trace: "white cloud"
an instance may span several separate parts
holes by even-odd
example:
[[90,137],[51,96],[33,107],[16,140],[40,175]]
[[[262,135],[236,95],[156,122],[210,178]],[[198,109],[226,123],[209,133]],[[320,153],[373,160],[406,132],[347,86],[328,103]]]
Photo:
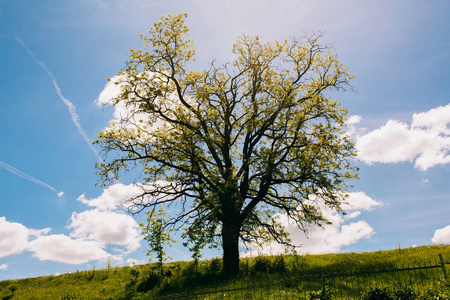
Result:
[[352,115],[347,119],[346,124],[347,129],[346,131],[346,135],[351,136],[349,137],[354,136],[364,132],[365,130],[365,128],[359,128],[355,125],[358,124],[362,119],[363,118],[359,115]]
[[111,257],[109,254],[102,249],[102,244],[96,241],[88,241],[80,239],[73,239],[64,235],[50,235],[48,236],[41,236],[29,243],[28,249],[34,253],[33,256],[43,261],[46,260],[69,264],[81,264],[93,260],[105,260]]
[[63,235],[46,235],[50,232],[49,228],[38,230],[34,229],[30,229],[19,223],[11,222],[6,221],[5,217],[0,217],[0,257],[21,253],[22,251],[27,250],[33,252],[33,255],[41,260],[48,260],[72,264],[84,263],[90,260],[96,260],[108,258],[109,254],[102,249],[102,243],[95,241],[88,241],[79,239],[74,240],[67,236]]
[[437,244],[450,244],[450,225],[446,226],[446,227],[436,230],[432,239],[431,238],[432,243]]
[[143,260],[131,259],[131,258],[126,260],[126,264],[130,266],[131,267],[138,265],[147,264],[148,262],[148,260]]
[[[39,230],[34,229],[30,229],[19,223],[11,222],[6,221],[5,217],[0,217],[0,257],[17,254],[25,250],[33,251],[33,255],[41,260],[49,260],[53,261],[73,264],[82,263],[92,260],[105,259],[108,255],[101,247],[101,243],[94,241],[74,240],[67,236],[61,235],[47,235],[51,229],[47,228]],[[7,265],[2,265],[4,269]]]
[[28,239],[30,235],[30,230],[21,224],[14,222],[8,222],[5,217],[0,217],[0,257],[3,257],[22,252],[27,247],[28,243]]
[[295,243],[303,246],[296,250],[300,253],[320,254],[325,253],[332,253],[339,252],[342,246],[346,246],[357,243],[360,239],[369,237],[374,234],[372,227],[366,222],[362,220],[344,225],[339,224],[339,220],[331,225],[320,228],[314,228],[311,232],[308,239],[302,232],[297,232],[296,236],[291,240]]
[[416,128],[420,128],[431,129],[441,132],[448,135],[450,134],[450,129],[448,126],[450,123],[450,104],[444,106],[440,106],[431,110],[413,115],[412,120],[412,127]]
[[[30,229],[21,224],[7,221],[5,217],[0,217],[0,257],[16,254],[26,250],[32,251],[34,256],[40,259],[72,264],[77,264],[95,260],[103,260],[108,257],[117,260],[121,260],[123,255],[138,250],[142,239],[140,228],[132,216],[128,215],[121,210],[121,205],[123,201],[137,194],[141,191],[136,185],[124,185],[119,183],[105,189],[99,197],[92,199],[88,199],[82,194],[77,200],[89,206],[95,208],[78,213],[74,211],[69,221],[70,236],[64,235],[49,235],[50,228],[40,229]],[[105,248],[109,245],[119,246],[114,248],[111,253],[106,253]],[[114,252],[119,253],[118,255],[110,254]]]
[[[373,228],[365,221],[361,220],[354,222],[346,223],[350,220],[356,218],[361,214],[361,210],[370,210],[382,204],[361,192],[349,193],[348,199],[349,204],[343,205],[343,209],[349,214],[342,216],[329,208],[319,204],[324,216],[333,224],[329,225],[325,225],[321,227],[315,226],[310,227],[307,235],[294,224],[284,215],[278,215],[280,223],[284,225],[290,235],[291,241],[294,245],[301,245],[296,248],[297,253],[308,253],[313,254],[332,253],[339,252],[342,247],[357,243],[360,239],[368,238],[374,234]],[[268,254],[273,255],[285,252],[285,247],[274,242],[272,242],[260,248],[254,246],[246,255],[252,256],[260,254]]]
[[383,205],[381,203],[374,200],[368,196],[363,192],[353,192],[348,194],[347,203],[347,204],[342,205],[342,209],[345,211],[358,210],[358,209],[362,210],[366,210],[371,211],[374,207]]
[[446,164],[450,163],[450,131],[449,127],[450,123],[450,104],[413,115],[411,125],[394,120],[390,120],[383,126],[364,135],[357,137],[356,146],[358,152],[358,158],[368,164],[377,162],[382,163],[395,163],[409,161],[415,161],[415,167],[425,170],[440,164]]
[[359,115],[353,115],[351,116],[347,119],[347,120],[346,124],[348,125],[357,124],[361,121],[362,117]]
[[426,143],[428,138],[426,134],[419,131],[410,130],[407,124],[392,120],[389,120],[387,124],[357,139],[356,146],[359,152],[358,157],[363,161],[370,164],[374,162],[391,163],[406,161],[411,161],[418,155],[426,149]]
[[103,245],[110,244],[126,246],[128,252],[132,252],[139,248],[141,239],[142,239],[139,226],[135,220],[130,216],[126,214],[109,211],[102,211],[97,209],[93,209],[79,213],[73,213],[71,217],[69,227],[74,231],[70,234],[72,237],[95,241]]
[[7,264],[4,264],[0,265],[0,270],[7,270],[8,266]]
[[[91,207],[94,207],[99,210],[104,211],[111,211],[123,208],[132,211],[136,211],[138,205],[144,205],[150,203],[156,196],[161,201],[165,196],[168,198],[171,196],[167,196],[174,193],[182,188],[179,183],[174,182],[170,183],[162,180],[159,180],[154,182],[145,184],[134,184],[124,185],[120,183],[114,184],[103,190],[102,194],[96,198],[91,199],[87,199],[83,193],[77,200]],[[131,199],[136,197],[135,201],[131,201]],[[163,189],[164,193],[161,192]]]
[[103,190],[102,194],[96,198],[91,199],[87,199],[83,193],[77,200],[89,206],[95,208],[79,213],[73,212],[68,228],[72,229],[71,237],[80,238],[97,241],[104,245],[108,244],[112,244],[126,247],[126,253],[132,252],[139,248],[142,239],[140,229],[136,221],[130,216],[120,211],[120,208],[128,208],[126,202],[130,198],[142,193],[142,190],[134,184],[124,185],[119,182]]
[[109,80],[101,92],[96,100],[96,103],[98,106],[109,105],[112,99],[116,98],[120,93],[122,88],[122,85],[118,83],[122,77],[117,75],[116,75]]
[[[110,123],[109,129],[114,128],[113,124],[121,126],[119,128],[135,129],[135,126],[131,126],[128,122],[125,127],[121,120],[126,120],[130,121],[135,124],[141,123],[138,120],[143,120],[148,121],[148,116],[141,113],[136,113],[139,109],[135,106],[129,106],[125,105],[123,101],[119,101],[118,103],[114,104],[113,118]],[[113,105],[112,101],[120,95],[122,88],[126,85],[120,81],[126,80],[125,75],[116,75],[110,79],[101,92],[95,102],[99,106],[109,106]]]
[[[99,106],[114,106],[113,117],[105,131],[114,132],[124,130],[133,133],[136,139],[143,141],[148,141],[152,139],[154,135],[162,130],[171,130],[171,124],[165,119],[156,114],[151,114],[144,112],[136,105],[131,103],[125,104],[123,100],[113,104],[115,98],[119,97],[122,88],[126,87],[127,75],[117,75],[111,78],[99,95],[95,102]],[[150,72],[142,72],[137,75],[139,79],[133,78],[134,82],[138,82],[133,87],[135,93],[139,94],[139,98],[144,98],[148,97],[149,86],[167,85],[166,79],[162,78],[159,74]],[[154,104],[165,111],[165,115],[175,119],[180,117],[178,113],[182,110],[187,114],[191,114],[191,111],[184,107],[181,103],[177,94],[174,92],[163,97],[158,97],[154,100]],[[195,102],[195,98],[187,97],[183,99],[191,103]],[[175,110],[178,115],[175,117]]]
[[116,183],[103,190],[102,194],[98,197],[93,199],[87,199],[83,193],[77,200],[91,207],[95,207],[101,210],[114,210],[120,207],[126,207],[126,200],[137,195],[143,191],[140,188],[133,184],[128,185],[124,185],[120,183]]

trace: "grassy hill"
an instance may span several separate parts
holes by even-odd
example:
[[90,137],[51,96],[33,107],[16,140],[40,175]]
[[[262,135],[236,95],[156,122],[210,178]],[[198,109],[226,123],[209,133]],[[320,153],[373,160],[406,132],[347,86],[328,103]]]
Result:
[[[174,299],[176,294],[183,293],[182,299],[290,299],[294,296],[298,299],[339,299],[347,297],[358,299],[419,299],[419,293],[423,299],[444,299],[448,299],[448,283],[443,280],[443,272],[439,255],[441,254],[445,262],[450,262],[450,246],[440,245],[364,253],[350,253],[319,255],[301,255],[267,256],[241,259],[241,276],[232,280],[224,280],[220,275],[222,267],[220,259],[200,261],[197,266],[192,262],[175,262],[166,264],[164,268],[165,276],[160,276],[157,266],[153,264],[99,270],[81,271],[55,276],[49,276],[16,280],[0,281],[0,299]],[[370,293],[374,294],[415,293],[416,297],[404,298],[371,298]],[[406,271],[394,271],[413,267],[417,269]],[[446,272],[450,277],[450,266],[446,265]]]

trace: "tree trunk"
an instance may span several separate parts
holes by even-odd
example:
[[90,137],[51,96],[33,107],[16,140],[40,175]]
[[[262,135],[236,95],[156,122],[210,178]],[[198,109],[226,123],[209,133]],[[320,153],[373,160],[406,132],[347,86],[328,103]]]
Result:
[[231,219],[226,222],[223,222],[222,233],[223,259],[223,273],[224,277],[230,277],[237,276],[239,272],[239,230],[235,220]]

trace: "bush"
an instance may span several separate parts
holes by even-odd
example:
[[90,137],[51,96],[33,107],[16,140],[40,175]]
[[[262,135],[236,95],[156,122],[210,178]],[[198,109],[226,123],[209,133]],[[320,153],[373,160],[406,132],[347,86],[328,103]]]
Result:
[[381,288],[377,287],[373,289],[366,292],[363,297],[364,300],[414,300],[418,299],[418,295],[415,291],[408,287],[402,287],[394,289],[388,288]]
[[429,288],[425,290],[418,292],[415,291],[409,287],[389,288],[381,288],[377,287],[364,293],[362,299],[365,300],[430,300],[441,300],[450,299],[450,283],[442,282],[444,283],[439,283],[437,287],[433,288]]
[[251,273],[261,273],[266,272],[271,269],[271,265],[270,261],[267,257],[263,256],[259,256],[257,257],[256,257],[251,267]]
[[249,260],[247,259],[244,261],[241,260],[239,266],[239,274],[244,275],[248,275],[250,272]]
[[286,271],[286,264],[282,255],[278,255],[280,256],[276,256],[271,266],[271,267],[270,271],[275,273],[276,272],[282,272]]
[[11,296],[14,296],[15,291],[18,289],[18,283],[16,281],[12,281],[8,286],[8,288],[11,292]]
[[362,300],[392,300],[394,299],[391,294],[392,294],[390,290],[387,288],[381,288],[377,287],[364,293]]
[[140,272],[136,267],[135,269],[134,267],[130,269],[130,273],[133,277],[138,278],[140,274]]
[[195,275],[196,273],[196,267],[195,263],[188,263],[188,265],[182,269],[182,275],[187,277],[191,277]]
[[152,289],[161,283],[161,277],[152,272],[153,273],[150,273],[148,277],[144,278],[142,278],[137,286],[137,292],[144,292],[144,293]]
[[394,293],[395,299],[402,300],[416,300],[417,298],[417,293],[412,289],[408,287],[402,287],[402,288],[394,290]]
[[222,271],[223,266],[222,265],[222,261],[220,258],[216,258],[211,260],[207,268],[208,273],[216,275],[220,274]]

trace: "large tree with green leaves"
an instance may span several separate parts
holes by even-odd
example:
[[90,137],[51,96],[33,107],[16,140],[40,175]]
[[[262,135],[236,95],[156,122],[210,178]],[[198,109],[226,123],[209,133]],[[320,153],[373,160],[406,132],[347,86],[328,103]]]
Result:
[[355,152],[354,146],[344,131],[347,113],[337,101],[328,99],[324,93],[329,90],[342,90],[349,86],[352,76],[338,62],[331,48],[318,44],[319,36],[311,36],[284,42],[262,43],[258,37],[242,35],[233,46],[234,61],[218,66],[213,61],[204,72],[188,71],[187,66],[193,65],[195,51],[191,40],[186,39],[188,29],[185,25],[186,14],[162,17],[143,37],[144,50],[131,50],[126,68],[118,74],[115,81],[121,88],[120,94],[112,100],[112,105],[120,105],[124,112],[122,118],[100,133],[97,141],[105,152],[106,162],[98,166],[103,184],[117,179],[119,173],[138,167],[144,175],[138,179],[143,193],[129,200],[134,212],[149,210],[160,205],[174,205],[180,210],[164,225],[184,227],[189,232],[185,236],[199,237],[198,243],[222,246],[224,274],[228,276],[237,274],[239,270],[239,243],[263,242],[271,239],[289,245],[290,241],[285,229],[275,216],[282,213],[304,230],[308,224],[322,224],[326,222],[319,207],[325,205],[339,211],[348,189],[348,180],[356,177],[355,168],[351,162]]

